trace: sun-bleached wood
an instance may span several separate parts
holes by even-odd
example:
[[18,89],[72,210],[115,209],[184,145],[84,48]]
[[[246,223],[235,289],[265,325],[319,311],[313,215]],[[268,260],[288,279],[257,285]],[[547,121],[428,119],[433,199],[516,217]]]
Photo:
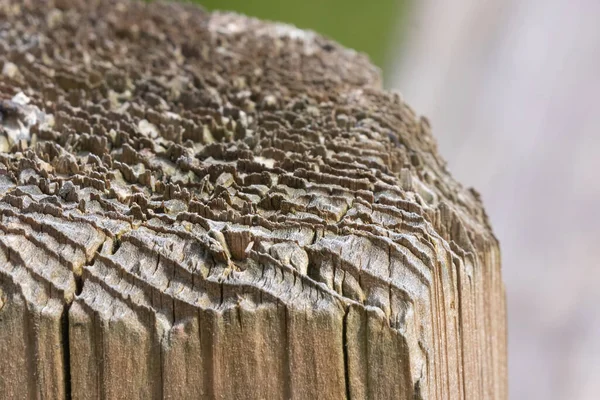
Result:
[[398,95],[382,91],[379,72],[363,56],[310,32],[227,13],[210,14],[192,5],[116,1],[0,1],[0,398],[65,398],[386,399],[506,399],[506,318],[499,250],[476,191],[465,189],[452,179],[437,151],[427,120],[416,115]]

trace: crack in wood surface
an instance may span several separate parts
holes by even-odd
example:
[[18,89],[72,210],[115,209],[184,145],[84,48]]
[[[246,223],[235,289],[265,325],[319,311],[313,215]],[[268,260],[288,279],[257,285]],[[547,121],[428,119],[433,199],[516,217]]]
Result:
[[72,0],[34,1],[0,0],[0,309],[0,367],[0,397],[7,398],[337,398],[506,398],[506,316],[499,250],[477,193],[453,180],[439,155],[426,118],[417,116],[398,94],[382,91],[379,71],[363,56],[313,33],[228,13],[208,13],[195,6],[180,4]]

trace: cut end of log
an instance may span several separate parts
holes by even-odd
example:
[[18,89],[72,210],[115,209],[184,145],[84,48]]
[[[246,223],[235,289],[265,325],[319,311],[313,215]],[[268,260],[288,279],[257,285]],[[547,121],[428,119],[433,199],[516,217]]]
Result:
[[477,193],[458,184],[444,167],[426,119],[417,116],[398,95],[382,91],[379,71],[363,56],[310,32],[229,13],[212,13],[184,4],[75,0],[35,1],[0,0],[0,355],[0,393],[7,397],[73,398],[312,398],[503,399],[507,397],[505,300],[498,247]]

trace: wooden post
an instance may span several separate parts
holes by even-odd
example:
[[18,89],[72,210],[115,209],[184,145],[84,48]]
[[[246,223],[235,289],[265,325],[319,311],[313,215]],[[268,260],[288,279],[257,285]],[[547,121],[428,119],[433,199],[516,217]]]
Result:
[[378,399],[503,399],[507,398],[505,302],[498,247],[476,191],[463,189],[449,174],[437,152],[427,119],[417,117],[398,95],[382,91],[379,72],[363,56],[307,31],[232,14],[210,14],[194,6],[178,4],[71,0],[42,1],[0,0],[0,377],[0,398],[71,398]]

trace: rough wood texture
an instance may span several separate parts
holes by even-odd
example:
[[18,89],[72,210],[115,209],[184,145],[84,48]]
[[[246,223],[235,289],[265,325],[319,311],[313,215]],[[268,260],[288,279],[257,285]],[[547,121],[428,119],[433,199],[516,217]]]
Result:
[[437,152],[427,121],[417,116],[397,95],[381,91],[379,73],[364,57],[308,32],[230,14],[209,14],[193,6],[81,0],[45,1],[0,0],[0,281],[0,397],[5,398],[153,398],[304,399],[309,398],[506,399],[506,338],[505,305],[498,247],[476,192],[464,189],[451,178]]

